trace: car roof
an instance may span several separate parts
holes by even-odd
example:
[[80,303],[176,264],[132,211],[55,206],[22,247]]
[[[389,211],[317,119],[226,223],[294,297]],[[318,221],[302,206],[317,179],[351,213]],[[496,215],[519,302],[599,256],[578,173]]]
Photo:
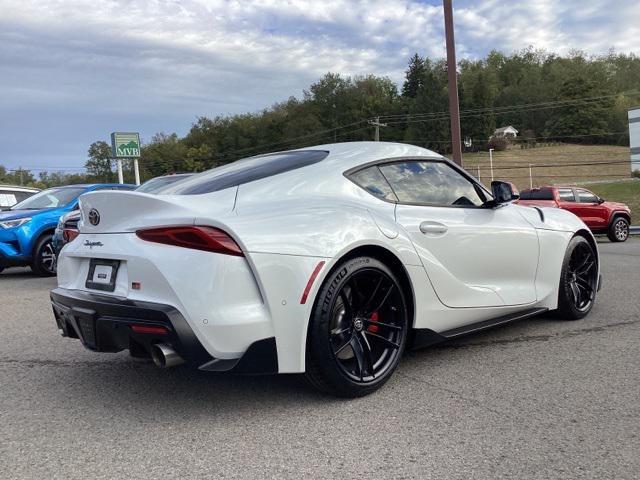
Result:
[[328,171],[334,171],[341,168],[340,174],[349,169],[371,162],[379,160],[406,157],[444,158],[440,154],[424,148],[409,144],[390,142],[360,141],[358,142],[350,142],[327,144],[310,147],[299,148],[295,150],[313,150],[328,151],[329,155],[319,163],[314,165],[314,169],[322,169]]
[[51,187],[49,188],[59,188],[57,189],[66,188],[82,188],[91,189],[99,187],[114,187],[131,188],[135,188],[137,185],[130,184],[108,183],[100,183],[96,184],[74,184]]
[[40,189],[30,187],[20,186],[8,185],[0,184],[0,190],[11,190],[15,191],[32,192],[36,193],[40,191]]

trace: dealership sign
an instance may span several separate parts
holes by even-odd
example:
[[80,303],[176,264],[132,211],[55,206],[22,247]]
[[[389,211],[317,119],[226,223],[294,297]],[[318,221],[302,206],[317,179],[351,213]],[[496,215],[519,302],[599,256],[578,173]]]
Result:
[[111,134],[111,140],[113,156],[115,158],[135,158],[140,157],[140,142],[139,133],[123,132],[115,132]]

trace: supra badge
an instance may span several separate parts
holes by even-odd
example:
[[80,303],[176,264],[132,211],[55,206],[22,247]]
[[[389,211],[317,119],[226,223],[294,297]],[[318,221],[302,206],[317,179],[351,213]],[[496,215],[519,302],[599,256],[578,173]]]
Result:
[[100,222],[100,215],[98,211],[94,208],[92,208],[89,213],[89,221],[93,226],[97,226]]
[[102,242],[98,241],[93,241],[85,240],[84,246],[88,246],[91,250],[94,247],[100,247],[104,246]]

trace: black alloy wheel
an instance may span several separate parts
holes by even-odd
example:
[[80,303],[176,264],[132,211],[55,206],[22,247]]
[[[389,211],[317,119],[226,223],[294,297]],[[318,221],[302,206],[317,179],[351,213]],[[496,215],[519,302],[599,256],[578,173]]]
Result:
[[563,264],[559,294],[558,310],[565,317],[569,319],[580,319],[587,315],[593,306],[595,300],[598,284],[598,264],[596,254],[592,246],[585,238],[579,236],[573,238],[568,247]]
[[307,354],[307,377],[312,385],[319,389],[339,396],[354,397],[370,393],[386,382],[396,368],[404,349],[408,327],[406,301],[400,284],[391,270],[375,258],[359,257],[346,262],[331,273],[321,289],[315,304],[310,327]]
[[54,276],[56,273],[56,264],[55,253],[52,242],[52,235],[44,235],[39,241],[34,251],[34,255],[31,268],[34,273],[41,276]]

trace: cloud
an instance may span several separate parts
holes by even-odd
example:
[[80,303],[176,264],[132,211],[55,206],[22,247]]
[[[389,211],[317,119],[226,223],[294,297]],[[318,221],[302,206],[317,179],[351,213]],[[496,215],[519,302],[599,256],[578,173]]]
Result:
[[[444,55],[442,8],[440,1],[384,0],[361,1],[351,0],[119,0],[97,1],[74,0],[4,0],[0,16],[0,109],[0,162],[10,166],[82,166],[88,144],[97,139],[106,139],[112,130],[139,130],[147,140],[156,131],[185,133],[197,116],[255,111],[295,94],[299,96],[304,88],[328,71],[351,75],[374,73],[401,82],[408,57],[416,52],[436,58]],[[623,52],[639,51],[640,31],[634,20],[640,16],[640,5],[630,0],[581,2],[544,0],[501,2],[455,1],[456,37],[459,57],[477,58],[494,48],[510,52],[530,45],[565,54],[573,48],[599,54],[613,47]]]

